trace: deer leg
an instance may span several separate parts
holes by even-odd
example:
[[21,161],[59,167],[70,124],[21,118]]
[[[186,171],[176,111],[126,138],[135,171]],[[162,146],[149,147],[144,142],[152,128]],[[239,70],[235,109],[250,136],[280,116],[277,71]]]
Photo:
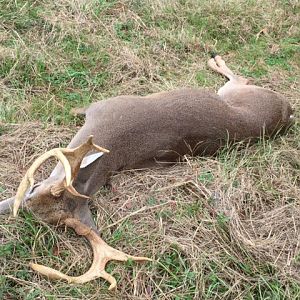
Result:
[[229,81],[222,87],[217,92],[219,96],[225,96],[229,91],[232,92],[232,89],[235,89],[248,84],[248,79],[244,78],[233,73],[233,71],[229,68],[227,66],[225,62],[220,55],[216,55],[208,61],[208,66],[215,71],[221,74],[229,79]]

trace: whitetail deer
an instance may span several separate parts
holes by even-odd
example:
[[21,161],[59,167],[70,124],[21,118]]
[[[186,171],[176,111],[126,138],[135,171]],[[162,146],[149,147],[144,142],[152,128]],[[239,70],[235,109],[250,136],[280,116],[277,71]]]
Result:
[[[33,264],[34,269],[52,278],[59,278],[81,283],[101,276],[111,283],[110,289],[116,286],[115,279],[103,270],[108,259],[126,260],[129,256],[111,248],[102,241],[98,234],[90,213],[87,199],[101,187],[106,184],[113,173],[123,169],[147,168],[160,162],[173,163],[184,154],[197,155],[213,154],[226,143],[230,142],[256,139],[264,134],[269,136],[290,125],[293,117],[291,106],[282,96],[272,91],[252,85],[247,85],[247,80],[234,74],[226,65],[220,56],[214,56],[207,65],[230,80],[219,90],[217,94],[199,89],[183,89],[167,92],[156,93],[145,97],[135,96],[121,96],[94,103],[84,110],[86,117],[85,123],[69,144],[67,149],[54,149],[41,156],[30,168],[21,183],[15,198],[0,202],[0,212],[6,210],[14,203],[13,212],[15,216],[21,203],[25,203],[44,221],[56,224],[64,224],[75,229],[78,234],[83,235],[90,241],[94,252],[94,261],[89,271],[80,277],[70,277],[47,267]],[[56,156],[61,162],[55,168],[49,178],[33,186],[33,176],[38,167],[50,156]],[[143,257],[131,257],[135,260],[147,260]],[[107,150],[96,145],[101,144],[111,152],[106,155]]]

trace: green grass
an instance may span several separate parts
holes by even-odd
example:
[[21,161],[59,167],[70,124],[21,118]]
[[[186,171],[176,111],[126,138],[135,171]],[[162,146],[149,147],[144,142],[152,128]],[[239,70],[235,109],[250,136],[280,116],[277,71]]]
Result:
[[[0,299],[95,299],[103,295],[103,299],[294,299],[300,298],[300,283],[292,273],[298,273],[299,252],[295,246],[298,240],[298,227],[300,126],[298,121],[285,137],[273,140],[261,140],[256,145],[243,148],[238,145],[224,149],[212,160],[196,159],[183,169],[179,166],[173,178],[168,171],[149,172],[146,192],[139,184],[132,189],[129,183],[125,194],[116,195],[109,190],[102,189],[95,205],[94,215],[100,229],[144,206],[154,206],[172,200],[176,204],[144,212],[102,232],[103,239],[116,248],[153,257],[154,263],[110,263],[107,268],[117,279],[120,289],[114,293],[107,292],[108,284],[99,279],[83,285],[70,285],[64,282],[50,282],[31,271],[28,266],[29,261],[36,261],[75,275],[83,273],[90,265],[89,247],[73,233],[48,227],[29,214],[24,214],[16,220],[1,217],[0,234]],[[14,193],[16,174],[21,175],[25,164],[41,143],[46,150],[56,141],[55,145],[66,143],[79,121],[69,113],[71,109],[119,94],[144,94],[185,86],[210,88],[216,90],[224,83],[224,79],[207,68],[206,63],[212,50],[220,53],[236,73],[249,77],[256,84],[269,87],[287,96],[295,110],[295,115],[299,114],[300,34],[299,25],[300,1],[235,0],[229,1],[206,0],[144,1],[118,1],[98,0],[65,2],[16,0],[18,1],[0,1],[0,140],[3,153],[9,144],[13,150],[1,160],[0,191],[3,195]],[[18,130],[33,120],[41,122],[40,128],[20,134]],[[140,175],[136,174],[127,182],[142,182]],[[288,262],[290,257],[293,272],[289,273]],[[280,248],[286,242],[286,248]]]
[[180,252],[176,247],[172,247],[168,252],[163,253],[157,262],[157,272],[165,279],[161,286],[161,289],[166,292],[171,289],[182,288],[182,285],[185,285],[185,292],[182,294],[177,296],[173,299],[186,299],[184,300],[192,299],[195,292],[196,286],[196,275],[191,269],[187,260]]

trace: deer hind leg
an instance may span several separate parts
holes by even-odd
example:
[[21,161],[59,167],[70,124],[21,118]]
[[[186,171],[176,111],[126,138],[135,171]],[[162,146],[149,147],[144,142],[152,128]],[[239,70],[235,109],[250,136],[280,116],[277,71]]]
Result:
[[224,97],[229,93],[232,92],[232,89],[237,89],[244,86],[248,84],[248,79],[244,78],[233,73],[231,69],[227,67],[226,63],[225,62],[222,58],[221,56],[217,55],[213,57],[208,61],[208,66],[215,71],[221,74],[229,79],[229,81],[222,87],[217,92],[219,96]]

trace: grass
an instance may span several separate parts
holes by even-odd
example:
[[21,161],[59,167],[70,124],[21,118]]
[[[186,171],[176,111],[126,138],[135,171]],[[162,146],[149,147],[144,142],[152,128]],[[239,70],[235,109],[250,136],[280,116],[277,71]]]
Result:
[[[300,294],[299,265],[299,171],[300,127],[298,122],[286,135],[274,140],[261,140],[256,145],[242,149],[238,146],[221,151],[216,158],[188,159],[187,163],[165,170],[120,174],[112,181],[116,192],[102,189],[93,202],[94,216],[103,237],[111,245],[132,254],[140,254],[154,258],[155,262],[145,264],[125,263],[109,263],[107,270],[117,278],[119,289],[114,294],[107,291],[108,284],[99,279],[83,285],[72,285],[61,282],[51,282],[31,271],[28,266],[29,261],[36,261],[56,268],[73,275],[78,275],[88,268],[91,256],[88,245],[73,233],[42,224],[31,215],[25,213],[15,220],[1,215],[0,236],[0,299],[100,299],[132,299],[298,299]],[[299,114],[299,78],[300,60],[299,1],[274,0],[244,1],[191,0],[117,1],[100,0],[80,1],[0,1],[0,169],[0,191],[4,199],[14,193],[23,173],[34,157],[48,149],[67,144],[82,121],[70,115],[70,109],[120,94],[136,94],[141,95],[183,86],[199,86],[216,90],[225,82],[205,66],[211,50],[223,55],[232,69],[240,74],[251,78],[253,83],[278,91],[287,97],[295,110],[295,115]],[[107,226],[144,206],[150,209],[112,227]],[[163,203],[168,203],[156,209],[149,208]]]

